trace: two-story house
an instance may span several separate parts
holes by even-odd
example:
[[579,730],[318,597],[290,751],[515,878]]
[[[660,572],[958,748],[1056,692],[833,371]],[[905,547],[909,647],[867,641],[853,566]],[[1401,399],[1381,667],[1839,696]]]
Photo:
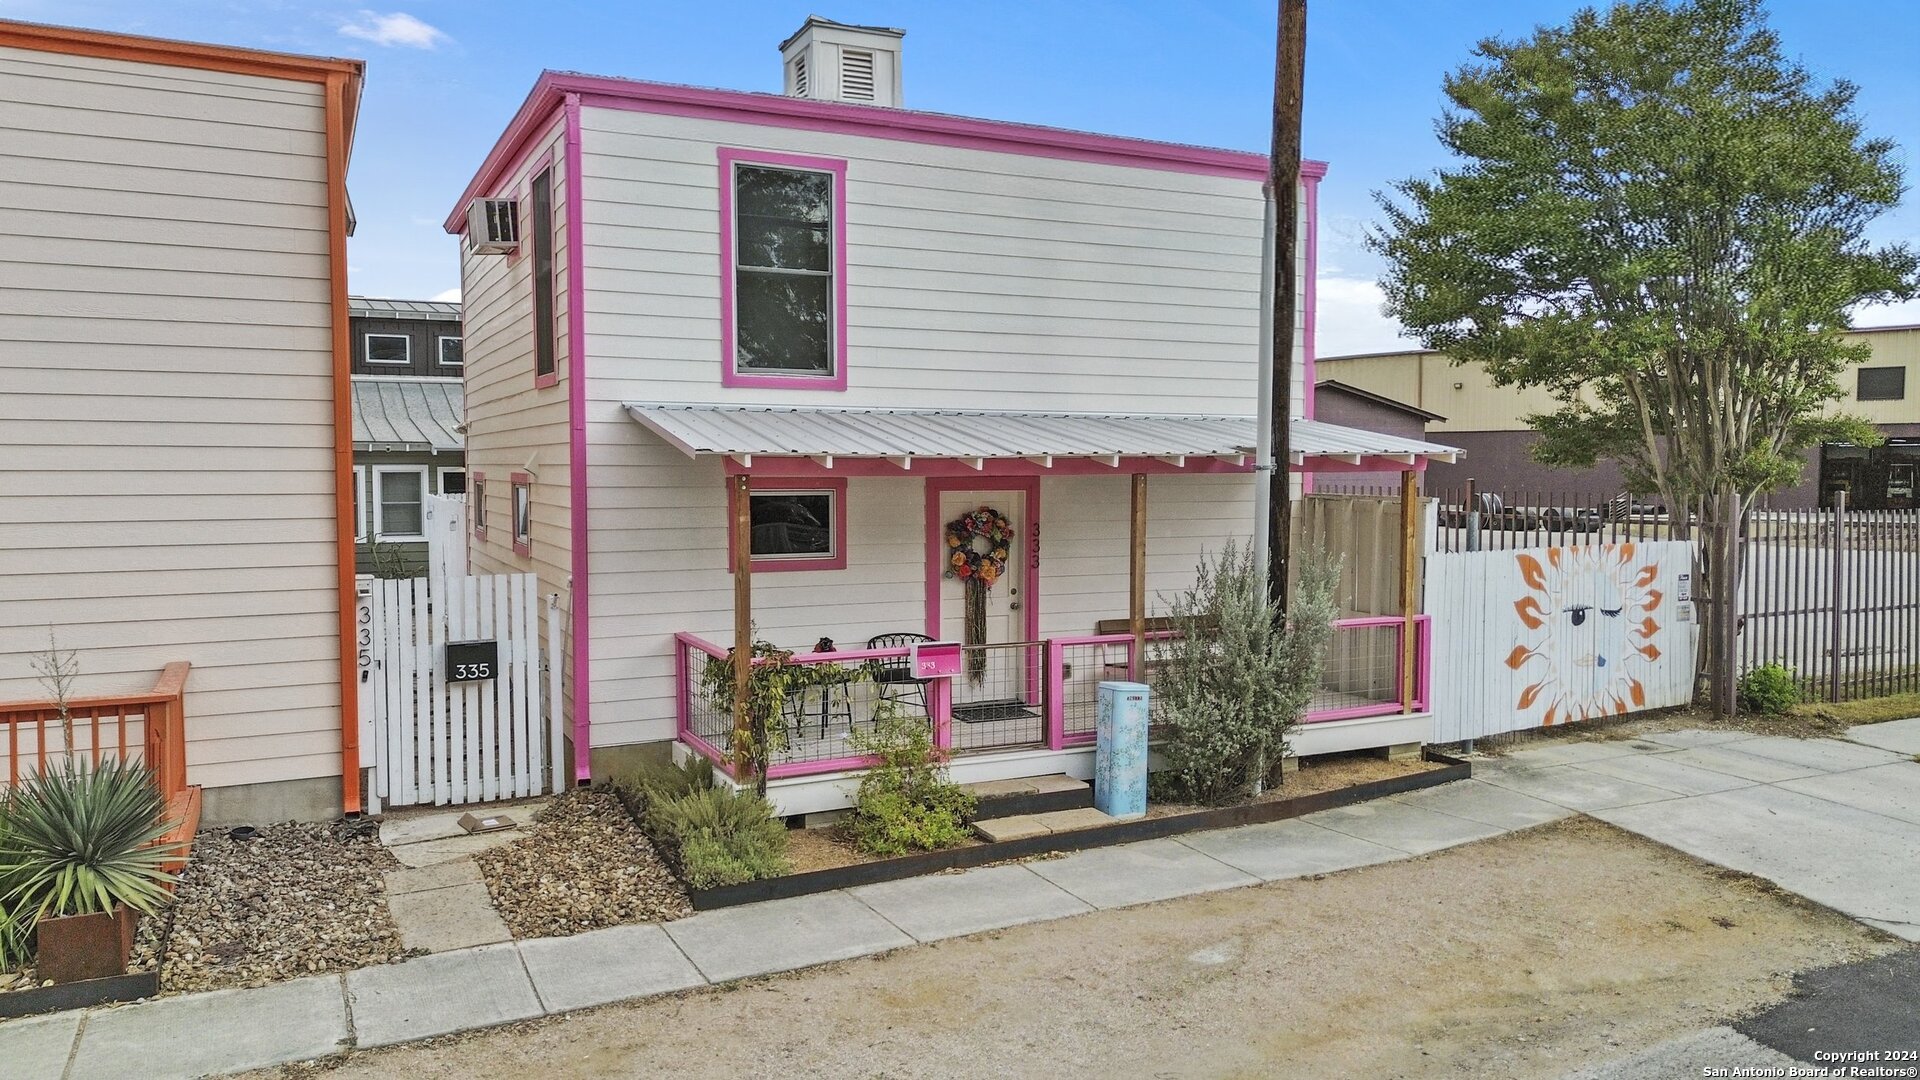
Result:
[[392,577],[413,576],[425,568],[424,500],[427,495],[464,496],[466,489],[464,454],[463,343],[459,303],[352,297],[350,303],[353,416],[356,563],[360,573]]
[[[549,72],[541,76],[446,222],[463,245],[471,558],[476,572],[535,572],[567,612],[565,697],[577,777],[605,773],[629,753],[678,747],[726,762],[734,719],[725,700],[726,650],[749,619],[756,637],[813,659],[830,646],[849,675],[790,703],[770,793],[788,813],[843,805],[856,769],[845,739],[886,699],[926,713],[964,780],[1089,771],[1096,683],[1140,672],[1138,601],[1187,587],[1202,554],[1254,533],[1262,257],[1264,155],[912,111],[901,104],[901,31],[811,20],[781,46],[785,94],[751,93]],[[1419,468],[1446,447],[1312,422],[1295,420],[1292,468]],[[1407,701],[1337,703],[1300,752],[1423,742],[1426,719]],[[954,677],[919,681],[908,654],[916,641],[961,642],[966,658]],[[1307,164],[1298,272],[1313,281],[1314,193],[1325,166]],[[1293,401],[1309,401],[1311,296],[1298,311]]]

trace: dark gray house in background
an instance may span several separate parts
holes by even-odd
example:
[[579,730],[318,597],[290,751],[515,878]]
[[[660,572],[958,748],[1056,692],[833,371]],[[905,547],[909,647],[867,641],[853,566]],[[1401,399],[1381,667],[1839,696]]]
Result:
[[410,577],[425,568],[424,497],[430,494],[464,496],[466,489],[461,306],[455,303],[350,297],[352,364],[356,563],[358,573]]
[[[1315,382],[1315,420],[1413,439],[1425,440],[1428,423],[1444,423],[1445,416],[1336,380],[1329,379]],[[1398,488],[1402,481],[1398,472],[1341,472],[1316,478],[1316,489],[1335,489],[1348,490],[1377,487]]]

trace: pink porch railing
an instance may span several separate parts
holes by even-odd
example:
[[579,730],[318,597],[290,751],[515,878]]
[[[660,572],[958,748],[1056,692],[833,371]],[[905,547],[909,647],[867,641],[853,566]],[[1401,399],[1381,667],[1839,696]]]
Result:
[[[981,681],[936,679],[923,684],[873,678],[907,660],[907,648],[794,654],[794,663],[832,665],[848,674],[843,680],[827,676],[788,704],[783,720],[788,743],[767,773],[773,779],[860,769],[870,762],[850,750],[847,737],[866,722],[882,698],[892,700],[905,716],[925,716],[940,750],[959,755],[1026,748],[1058,750],[1093,744],[1099,682],[1132,677],[1132,637],[1121,634],[1055,637],[1046,641],[982,647],[985,669]],[[1336,626],[1321,684],[1302,722],[1310,724],[1403,712],[1406,621],[1396,616],[1343,619]],[[732,705],[704,688],[710,665],[730,663],[724,648],[684,631],[676,636],[677,737],[731,776]],[[1430,617],[1415,617],[1412,710],[1426,710],[1430,680]],[[1155,675],[1149,663],[1143,679],[1151,686]]]

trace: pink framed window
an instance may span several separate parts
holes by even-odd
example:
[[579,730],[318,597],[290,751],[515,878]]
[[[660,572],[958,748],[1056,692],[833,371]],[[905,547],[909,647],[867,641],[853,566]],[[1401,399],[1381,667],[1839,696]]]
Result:
[[487,534],[486,478],[484,472],[472,471],[469,478],[469,490],[467,499],[472,521],[473,538],[484,542]]
[[521,556],[531,556],[531,475],[515,471],[510,477],[512,498],[511,503],[514,553]]
[[[847,563],[847,482],[845,478],[754,478],[750,490],[752,568],[754,572],[846,569]],[[734,551],[730,537],[727,566],[732,568]]]
[[722,379],[723,386],[844,391],[847,385],[845,244],[846,164],[844,160],[727,148],[719,149],[721,225]]
[[558,382],[555,288],[556,284],[554,232],[553,169],[550,163],[540,168],[529,184],[529,212],[524,216],[532,255],[532,304],[534,327],[534,370],[536,387],[552,386]]

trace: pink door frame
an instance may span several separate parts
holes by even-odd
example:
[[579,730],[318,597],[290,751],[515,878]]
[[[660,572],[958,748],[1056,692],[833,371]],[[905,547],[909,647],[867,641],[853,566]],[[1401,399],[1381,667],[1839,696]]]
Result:
[[[1025,582],[1026,595],[1020,607],[1024,613],[1024,639],[1029,642],[1039,641],[1041,540],[1040,477],[981,477],[929,477],[925,482],[925,515],[928,548],[925,587],[924,631],[930,638],[940,638],[942,615],[942,583],[947,557],[938,496],[949,491],[994,491],[1017,492],[1024,494],[1026,535],[1020,538],[1024,550],[1015,552],[1026,559]],[[1042,687],[1041,658],[1038,651],[1031,651],[1027,675],[1027,695],[1036,699]]]

